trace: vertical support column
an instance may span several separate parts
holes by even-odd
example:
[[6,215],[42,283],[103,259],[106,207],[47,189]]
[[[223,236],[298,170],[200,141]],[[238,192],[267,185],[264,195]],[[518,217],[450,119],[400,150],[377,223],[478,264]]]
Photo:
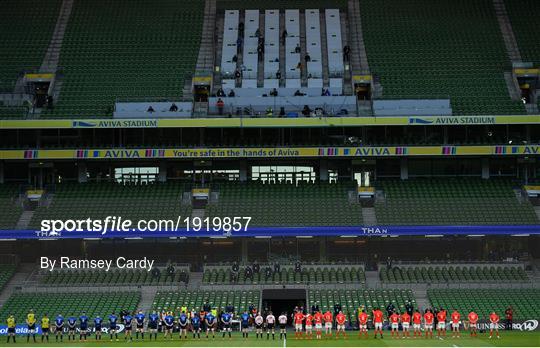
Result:
[[87,167],[86,162],[79,162],[77,163],[78,173],[78,182],[81,183],[85,183],[88,181],[87,174]]
[[158,181],[162,183],[167,181],[167,165],[166,161],[160,161],[159,166]]
[[403,180],[407,180],[409,176],[408,169],[408,159],[406,158],[402,158],[400,162],[400,178]]
[[241,241],[241,262],[243,263],[247,263],[248,261],[248,240],[247,238],[243,238]]
[[319,243],[319,247],[320,259],[322,262],[326,262],[327,261],[326,248],[326,237],[321,237]]
[[247,166],[247,162],[246,160],[242,160],[241,162],[240,160],[239,171],[239,180],[242,182],[246,182],[248,179]]
[[4,184],[5,183],[4,172],[4,162],[2,161],[0,161],[0,184]]
[[321,159],[319,165],[319,180],[322,182],[327,182],[329,181],[328,168],[328,161],[325,159]]
[[481,162],[482,168],[482,179],[489,179],[490,175],[489,159],[487,158],[482,158]]

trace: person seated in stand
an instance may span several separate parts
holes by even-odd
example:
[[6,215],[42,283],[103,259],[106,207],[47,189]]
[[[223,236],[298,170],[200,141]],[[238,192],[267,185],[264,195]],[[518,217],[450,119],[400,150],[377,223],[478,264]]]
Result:
[[221,88],[219,88],[216,93],[217,97],[224,97],[226,96],[223,89]]
[[173,102],[171,106],[170,107],[169,111],[172,112],[177,112],[178,110],[178,109],[177,105]]
[[311,113],[311,110],[308,105],[304,105],[302,112],[302,115],[306,117],[309,117]]
[[147,110],[148,113],[152,113],[155,112],[155,111],[151,105],[150,105]]
[[278,92],[276,88],[273,88],[270,92],[270,96],[276,97],[278,96]]
[[296,90],[294,94],[294,96],[304,96],[306,95],[299,90]]
[[228,95],[228,97],[235,97],[235,93],[234,89],[231,89]]

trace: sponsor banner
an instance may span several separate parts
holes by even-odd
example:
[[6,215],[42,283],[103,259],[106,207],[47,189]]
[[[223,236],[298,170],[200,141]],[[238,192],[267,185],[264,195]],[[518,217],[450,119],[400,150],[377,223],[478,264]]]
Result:
[[112,128],[192,128],[196,127],[221,128],[237,128],[244,127],[248,128],[271,127],[336,127],[375,126],[402,126],[406,125],[417,126],[445,126],[478,125],[532,124],[540,124],[540,115],[507,115],[503,116],[391,116],[369,117],[322,117],[276,118],[272,117],[242,118],[202,118],[148,119],[80,119],[20,120],[0,120],[0,129],[39,129],[50,128],[54,129],[61,128],[79,129]]
[[[535,319],[530,319],[526,320],[513,320],[512,329],[518,331],[535,331],[540,330],[539,320]],[[486,331],[490,329],[490,322],[486,320],[487,321],[479,321],[477,324],[477,328],[480,330],[486,330]],[[502,318],[498,324],[499,331],[505,330],[506,326],[504,317]]]
[[382,157],[411,156],[503,156],[507,155],[526,156],[540,155],[540,145],[523,145],[517,146],[503,145],[501,146],[431,146],[385,147],[259,147],[233,148],[202,148],[134,149],[125,148],[119,149],[87,149],[65,150],[0,150],[0,159],[11,160],[23,160],[34,159],[41,160],[64,159],[147,159],[151,158],[192,159],[271,158],[331,157],[372,158]]
[[[25,335],[29,333],[27,325],[16,325],[15,331],[17,335]],[[8,328],[7,325],[0,325],[0,336],[3,336],[7,335]],[[42,333],[41,325],[36,324],[35,329],[35,333],[40,336]],[[117,332],[123,332],[124,328],[124,324],[117,324]],[[108,326],[102,325],[102,333],[107,334],[109,330]],[[95,332],[95,328],[90,326],[88,332]],[[65,326],[62,331],[67,334],[69,329]],[[77,327],[75,331],[78,333],[81,330]],[[51,332],[52,332],[54,325],[52,322],[51,327]]]
[[100,231],[72,231],[46,232],[38,230],[0,230],[0,240],[23,239],[76,239],[87,238],[91,239],[112,238],[159,238],[182,237],[221,237],[225,236],[236,237],[259,237],[263,236],[276,237],[321,236],[369,237],[374,236],[434,236],[457,235],[525,235],[540,234],[540,225],[486,225],[456,226],[429,226],[332,226],[310,227],[250,227],[245,230],[232,232],[219,229],[198,230],[182,228],[174,230],[141,231],[134,229],[127,231],[108,231],[104,234]]

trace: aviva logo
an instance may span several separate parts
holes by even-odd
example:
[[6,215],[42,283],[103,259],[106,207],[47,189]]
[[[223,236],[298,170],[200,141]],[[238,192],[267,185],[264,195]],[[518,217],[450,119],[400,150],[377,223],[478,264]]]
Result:
[[432,118],[424,118],[412,117],[410,118],[409,119],[409,124],[418,124],[425,125],[432,124],[436,121]]
[[94,122],[75,121],[74,122],[73,120],[72,127],[75,128],[92,128],[97,126],[98,125]]

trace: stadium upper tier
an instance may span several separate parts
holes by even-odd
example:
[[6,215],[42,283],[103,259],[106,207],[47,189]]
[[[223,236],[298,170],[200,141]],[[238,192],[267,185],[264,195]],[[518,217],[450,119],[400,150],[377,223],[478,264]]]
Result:
[[14,274],[16,270],[16,265],[14,264],[1,264],[0,267],[0,289],[1,291]]
[[141,298],[141,294],[137,292],[126,292],[117,291],[113,292],[55,293],[14,293],[4,304],[0,310],[0,316],[6,318],[12,313],[20,324],[24,323],[24,319],[31,308],[39,319],[46,313],[51,319],[61,314],[66,318],[72,315],[78,318],[84,311],[91,319],[98,315],[105,319],[113,312],[118,313],[124,309],[132,312],[136,310]]
[[495,179],[491,180],[458,178],[454,179],[413,179],[405,181],[399,180],[381,180],[376,183],[376,188],[384,192],[384,199],[377,200],[375,204],[375,210],[378,223],[382,225],[447,225],[532,224],[538,224],[538,220],[531,204],[527,201],[520,201],[513,190],[516,186],[512,181]]
[[39,228],[42,219],[85,219],[90,216],[97,219],[103,219],[109,216],[118,216],[135,221],[142,219],[173,219],[175,222],[179,215],[183,217],[191,216],[191,206],[182,203],[183,185],[172,182],[164,184],[138,185],[134,186],[111,183],[65,184],[56,185],[50,204],[41,205],[37,208],[30,223],[30,228]]
[[[38,71],[52,36],[62,1],[58,0],[43,1],[37,0],[4,0],[2,4],[2,10],[0,14],[0,93],[12,93],[19,78],[23,71]],[[4,117],[4,112],[7,116],[22,110],[11,109],[0,112],[0,117]]]
[[16,224],[19,219],[22,212],[22,208],[15,203],[17,196],[17,186],[15,185],[3,184],[5,185],[0,185],[0,229],[6,229],[15,227]]
[[155,311],[170,310],[177,312],[180,307],[185,306],[190,310],[200,310],[205,303],[209,304],[213,308],[220,309],[233,304],[237,313],[244,312],[242,311],[247,310],[252,303],[258,309],[260,305],[261,292],[257,290],[243,291],[236,291],[158,291],[154,299],[152,307]]
[[[403,1],[399,0],[363,0],[359,2],[362,21],[362,27],[370,69],[372,73],[379,76],[383,91],[383,97],[393,99],[450,98],[453,114],[521,114],[525,112],[523,104],[510,98],[504,78],[504,72],[511,69],[493,6],[492,0],[442,0],[438,1],[422,0]],[[534,17],[533,11],[529,16]]]
[[506,266],[475,266],[471,265],[455,266],[436,265],[418,266],[408,266],[396,265],[389,269],[385,266],[380,268],[380,277],[383,282],[394,283],[492,283],[502,283],[525,282],[529,281],[527,274],[522,267]]
[[362,225],[361,205],[357,203],[350,203],[348,199],[348,191],[354,191],[356,186],[352,183],[346,183],[330,184],[326,183],[291,185],[293,184],[264,184],[260,182],[250,182],[248,183],[224,183],[219,185],[219,198],[217,202],[208,205],[206,210],[208,217],[226,217],[237,216],[240,211],[243,216],[252,216],[251,225],[256,226],[327,226]]
[[335,304],[341,304],[343,311],[348,318],[349,323],[353,323],[357,321],[356,316],[357,310],[363,306],[368,314],[375,308],[381,308],[383,311],[391,303],[402,313],[405,309],[405,305],[409,300],[413,306],[416,307],[416,300],[411,290],[375,290],[371,289],[369,290],[310,290],[308,294],[309,305],[318,304],[320,309],[324,311],[327,309],[332,311]]
[[527,320],[534,318],[540,318],[540,289],[428,289],[428,297],[433,307],[446,309],[449,311],[456,309],[463,315],[471,311],[475,311],[481,318],[488,318],[490,313],[494,311],[502,315],[509,306],[512,306],[514,311],[514,320],[519,319]]
[[194,73],[201,38],[204,1],[196,0],[158,0],[152,1],[134,0],[76,0],[74,5],[66,31],[60,56],[60,65],[62,69],[62,86],[59,98],[53,111],[45,110],[41,117],[111,117],[114,101],[131,100],[176,100],[182,95],[185,79]]
[[355,284],[360,287],[365,286],[365,275],[363,266],[345,265],[303,266],[301,272],[295,272],[294,266],[282,266],[280,272],[276,273],[272,270],[268,276],[266,274],[266,265],[262,265],[259,273],[253,273],[252,279],[246,278],[245,267],[240,267],[237,282],[233,279],[231,271],[231,266],[220,266],[206,267],[203,276],[203,284],[216,285],[249,284],[326,284],[330,283],[337,284]]
[[540,27],[538,24],[538,15],[540,12],[540,2],[535,0],[522,0],[518,1],[512,0],[506,0],[505,4],[520,51],[522,60],[525,62],[531,62],[537,65],[540,65]]

